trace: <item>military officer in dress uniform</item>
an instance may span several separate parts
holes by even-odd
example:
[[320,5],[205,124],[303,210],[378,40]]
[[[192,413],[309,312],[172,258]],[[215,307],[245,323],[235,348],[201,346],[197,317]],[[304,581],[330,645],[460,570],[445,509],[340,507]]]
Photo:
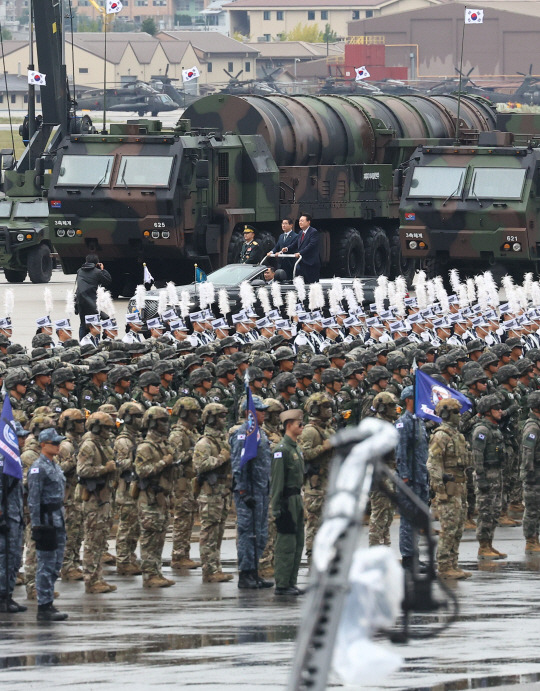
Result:
[[262,257],[261,247],[258,242],[254,240],[255,235],[255,231],[247,226],[244,227],[244,242],[241,249],[240,256],[240,263],[245,264],[258,264]]

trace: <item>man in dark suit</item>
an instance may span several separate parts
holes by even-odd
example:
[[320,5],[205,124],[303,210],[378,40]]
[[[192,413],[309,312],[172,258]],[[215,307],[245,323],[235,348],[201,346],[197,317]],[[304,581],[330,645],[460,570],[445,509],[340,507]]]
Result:
[[306,284],[314,283],[318,281],[320,277],[319,232],[311,226],[312,217],[308,214],[302,214],[299,219],[300,232],[290,246],[283,248],[282,252],[294,252],[296,257],[303,256],[299,264],[297,270],[297,275],[303,276]]
[[[282,233],[279,237],[277,242],[273,249],[268,254],[280,252],[284,247],[289,247],[293,241],[297,238],[297,234],[294,230],[294,222],[292,218],[286,218],[282,220]],[[293,273],[294,262],[292,259],[278,260],[278,268],[286,271],[288,281],[292,279]]]

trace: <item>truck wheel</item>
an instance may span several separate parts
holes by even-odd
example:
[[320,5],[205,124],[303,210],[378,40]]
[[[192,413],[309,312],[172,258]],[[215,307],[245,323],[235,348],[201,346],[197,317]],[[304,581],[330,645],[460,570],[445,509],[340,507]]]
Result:
[[52,273],[52,259],[50,249],[46,244],[42,244],[29,250],[27,257],[28,274],[32,283],[46,283],[50,281]]
[[403,276],[407,282],[407,286],[410,288],[416,271],[419,267],[419,261],[409,258],[405,258],[402,256],[399,236],[397,233],[393,233],[390,237],[391,269],[392,278],[394,279],[398,276]]
[[366,274],[375,276],[384,275],[389,276],[390,272],[390,244],[386,235],[382,229],[378,227],[373,227],[369,232],[364,242],[366,251],[366,259],[365,266]]
[[243,242],[243,234],[238,231],[234,231],[232,234],[228,249],[227,260],[227,264],[234,263],[239,263],[240,257],[240,253]]
[[335,234],[331,234],[331,260],[329,268],[332,274],[341,277],[359,277],[365,275],[365,260],[366,262],[364,242],[358,230],[354,228],[347,228]]
[[27,274],[27,269],[19,270],[14,270],[5,268],[4,273],[6,280],[10,283],[19,283],[24,282]]

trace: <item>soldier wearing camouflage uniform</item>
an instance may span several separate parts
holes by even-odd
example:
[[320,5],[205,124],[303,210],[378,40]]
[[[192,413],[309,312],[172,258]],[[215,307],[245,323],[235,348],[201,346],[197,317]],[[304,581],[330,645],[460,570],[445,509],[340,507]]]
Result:
[[110,534],[112,515],[111,507],[113,486],[116,474],[116,466],[111,438],[115,425],[111,416],[103,412],[94,412],[86,420],[86,433],[83,437],[77,457],[77,473],[79,480],[76,497],[83,501],[84,533],[83,566],[86,593],[105,593],[115,591],[117,587],[106,582],[102,577],[102,558],[107,550],[107,542]]
[[109,371],[107,379],[108,385],[108,395],[106,401],[107,404],[112,405],[118,410],[123,404],[132,400],[130,389],[132,376],[131,369],[124,365],[115,367]]
[[27,389],[23,402],[22,407],[30,417],[39,406],[47,406],[51,400],[51,395],[49,389],[51,381],[52,368],[48,361],[43,361],[35,364],[32,368],[33,383]]
[[162,360],[155,365],[154,372],[160,376],[161,383],[157,400],[159,404],[170,409],[172,408],[178,396],[177,392],[172,387],[175,373],[175,369],[172,363],[173,362]]
[[104,359],[100,357],[97,357],[88,359],[88,372],[90,379],[84,386],[79,397],[79,407],[88,410],[92,413],[98,410],[99,406],[106,402],[108,391],[104,386],[107,379],[107,374],[109,369]]
[[143,586],[147,588],[168,587],[174,584],[173,580],[164,577],[161,569],[162,555],[169,519],[170,500],[172,489],[172,464],[174,460],[174,452],[168,441],[170,422],[168,414],[162,407],[152,406],[144,414],[141,427],[147,434],[137,447],[135,458],[135,470],[138,477],[139,494],[137,503],[140,527],[141,567],[143,578]]
[[195,398],[202,410],[211,400],[209,394],[210,391],[213,387],[213,376],[209,369],[202,367],[195,370],[190,374],[188,379],[191,390],[191,396]]
[[522,430],[521,476],[523,483],[523,496],[525,507],[523,522],[523,531],[526,541],[525,552],[530,553],[540,553],[539,533],[540,529],[540,391],[536,391],[528,395],[529,416]]
[[[12,597],[22,557],[24,529],[23,508],[23,482],[17,478],[4,474],[3,461],[0,465],[0,603],[0,613],[16,613],[26,611],[26,607],[15,602]],[[14,422],[13,426],[17,437],[20,451],[22,451],[28,431],[24,430],[20,423]]]
[[175,402],[172,414],[178,421],[173,425],[169,438],[169,443],[174,451],[175,464],[173,472],[173,515],[172,558],[171,567],[181,569],[192,569],[200,566],[200,562],[195,561],[190,558],[190,547],[194,521],[198,506],[194,496],[192,482],[195,475],[193,464],[193,453],[195,445],[200,437],[198,430],[202,411],[196,400],[191,397],[182,397]]
[[244,446],[251,427],[246,399],[242,406],[242,412],[248,419],[228,438],[231,449],[231,463],[233,475],[234,498],[237,516],[237,544],[239,577],[238,588],[249,589],[268,588],[274,584],[259,577],[258,570],[259,557],[263,554],[267,539],[270,473],[271,463],[270,444],[262,426],[268,406],[256,395],[253,400],[260,436],[255,457],[242,464]]
[[[374,485],[370,494],[371,510],[369,528],[369,546],[390,545],[390,528],[394,514],[394,506],[389,496],[379,488],[381,483],[386,487],[387,491],[392,491],[392,484],[386,477],[380,476],[379,483]],[[390,423],[394,424],[398,416],[397,405],[398,401],[395,395],[385,391],[376,395],[372,402],[372,407],[375,413],[375,417]],[[393,470],[396,466],[395,453],[384,459]]]
[[84,431],[85,417],[81,410],[74,408],[70,408],[61,413],[58,423],[58,429],[66,437],[60,444],[57,460],[66,478],[66,488],[64,502],[66,537],[66,544],[61,572],[62,581],[76,581],[83,580],[80,555],[83,538],[83,516],[81,503],[75,496],[77,485],[77,476],[76,471],[78,451]]
[[199,439],[194,448],[193,461],[200,489],[198,500],[201,526],[200,535],[200,551],[203,574],[203,582],[224,582],[232,579],[232,574],[222,573],[220,558],[221,545],[230,504],[231,486],[230,448],[226,438],[226,420],[228,411],[222,404],[210,403],[204,408],[201,421],[204,426],[203,436]]
[[503,416],[500,427],[504,437],[505,455],[505,460],[503,468],[503,486],[501,515],[499,521],[500,526],[518,527],[521,523],[512,519],[508,516],[508,505],[512,503],[519,503],[521,500],[519,482],[519,417],[520,403],[516,392],[519,373],[514,364],[507,364],[499,368],[496,375],[498,384],[496,391],[500,397],[503,410]]
[[144,372],[139,378],[138,384],[139,388],[133,392],[132,399],[143,406],[144,409],[146,410],[155,405],[156,400],[158,399],[161,382],[160,377],[154,372]]
[[330,438],[335,432],[332,422],[334,412],[333,403],[325,393],[319,392],[309,397],[305,405],[304,411],[308,416],[308,421],[298,441],[303,454],[305,463],[306,481],[304,487],[305,537],[306,553],[310,561],[314,538],[322,518],[322,513],[327,487],[330,461],[332,456]]
[[228,414],[227,423],[229,427],[235,423],[236,419],[235,393],[232,387],[234,382],[237,368],[233,361],[226,357],[219,360],[216,364],[216,378],[211,389],[208,393],[209,402],[221,403],[229,410]]
[[375,416],[375,412],[372,406],[372,402],[376,395],[386,390],[390,379],[391,379],[391,375],[387,368],[379,365],[374,365],[367,373],[366,380],[369,387],[362,401],[361,418],[362,419]]
[[462,537],[466,514],[466,497],[465,470],[469,464],[469,455],[465,438],[458,430],[459,425],[461,404],[453,398],[440,400],[435,409],[436,415],[442,418],[442,423],[433,433],[430,440],[427,466],[430,476],[430,483],[437,502],[441,527],[437,553],[437,563],[440,577],[447,579],[461,579],[470,577],[470,573],[459,569],[458,563],[459,545]]
[[[30,433],[26,439],[23,452],[20,456],[24,474],[23,485],[26,491],[28,486],[28,472],[31,466],[40,455],[41,449],[38,440],[39,433],[43,430],[55,426],[52,417],[45,415],[35,415],[29,424],[29,429]],[[36,563],[36,559],[35,542],[32,535],[30,519],[27,507],[25,507],[25,546],[26,548],[24,564],[27,599],[32,600],[36,599],[35,581]]]
[[361,378],[364,368],[362,364],[358,362],[347,362],[343,367],[341,371],[345,382],[336,398],[336,403],[338,410],[342,410],[342,422],[341,427],[354,426],[358,424],[360,419],[360,412],[362,395]]
[[492,542],[501,511],[502,487],[502,467],[504,459],[504,437],[498,425],[503,416],[499,395],[493,394],[482,398],[477,403],[478,413],[482,416],[473,429],[471,435],[471,445],[476,487],[478,515],[476,536],[479,543],[478,559],[502,559],[508,556],[493,547]]
[[286,410],[292,409],[296,409],[300,407],[296,394],[296,378],[291,372],[282,372],[273,380],[274,388],[276,392],[275,398],[283,405]]
[[22,367],[9,370],[4,380],[4,384],[8,394],[13,411],[20,410],[24,410],[23,402],[30,380],[26,371]]
[[141,429],[144,410],[140,404],[131,401],[122,404],[118,411],[118,416],[122,423],[122,428],[115,440],[113,448],[118,472],[118,483],[115,495],[115,504],[118,508],[118,522],[116,538],[116,567],[118,575],[138,575],[142,573],[135,553],[140,534],[139,520],[137,507],[137,503],[131,495],[131,485],[137,481],[134,463],[137,446],[142,440]]
[[59,415],[64,411],[68,409],[74,409],[78,408],[78,402],[77,398],[74,394],[76,376],[74,370],[69,367],[59,367],[52,373],[52,382],[54,386],[52,397],[49,405],[55,415]]
[[55,595],[54,585],[61,568],[65,543],[65,529],[63,503],[65,488],[65,480],[63,472],[54,460],[63,437],[52,427],[40,432],[38,439],[40,446],[40,453],[28,472],[28,507],[32,529],[32,536],[36,544],[37,561],[36,578],[36,591],[38,604],[37,621],[64,621],[68,615],[57,611],[53,604]]
[[[281,430],[282,429],[279,417],[284,408],[280,402],[272,398],[268,398],[263,401],[268,406],[266,417],[262,427],[268,438],[272,452],[277,444],[281,442],[283,436]],[[272,508],[270,502],[268,516],[268,537],[264,551],[259,560],[259,575],[263,578],[274,576],[274,548],[276,536],[275,522],[273,517]]]

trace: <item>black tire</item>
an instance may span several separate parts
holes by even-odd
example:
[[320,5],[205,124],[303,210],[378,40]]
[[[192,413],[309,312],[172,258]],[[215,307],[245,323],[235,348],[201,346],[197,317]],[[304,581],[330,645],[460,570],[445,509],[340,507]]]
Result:
[[232,234],[228,249],[227,260],[227,264],[235,263],[239,263],[240,259],[240,255],[241,249],[243,242],[243,234],[239,231],[234,230]]
[[390,245],[391,267],[391,278],[394,279],[398,276],[402,275],[405,279],[409,288],[412,286],[412,281],[416,272],[420,264],[419,260],[402,257],[399,235],[397,233],[393,233],[389,239]]
[[23,283],[27,275],[27,269],[19,270],[14,270],[5,268],[4,273],[6,280],[10,283]]
[[330,234],[331,240],[331,249],[330,254],[331,260],[329,268],[332,275],[343,277],[360,277],[365,275],[365,260],[366,262],[364,242],[358,230],[354,228],[347,228],[342,231]]
[[27,257],[27,265],[29,277],[32,283],[47,283],[51,280],[53,264],[50,249],[46,244],[42,244],[29,250]]
[[366,275],[378,276],[381,275],[390,276],[391,259],[390,244],[385,232],[380,227],[374,227],[369,232],[367,236],[364,240],[366,261],[365,266]]

